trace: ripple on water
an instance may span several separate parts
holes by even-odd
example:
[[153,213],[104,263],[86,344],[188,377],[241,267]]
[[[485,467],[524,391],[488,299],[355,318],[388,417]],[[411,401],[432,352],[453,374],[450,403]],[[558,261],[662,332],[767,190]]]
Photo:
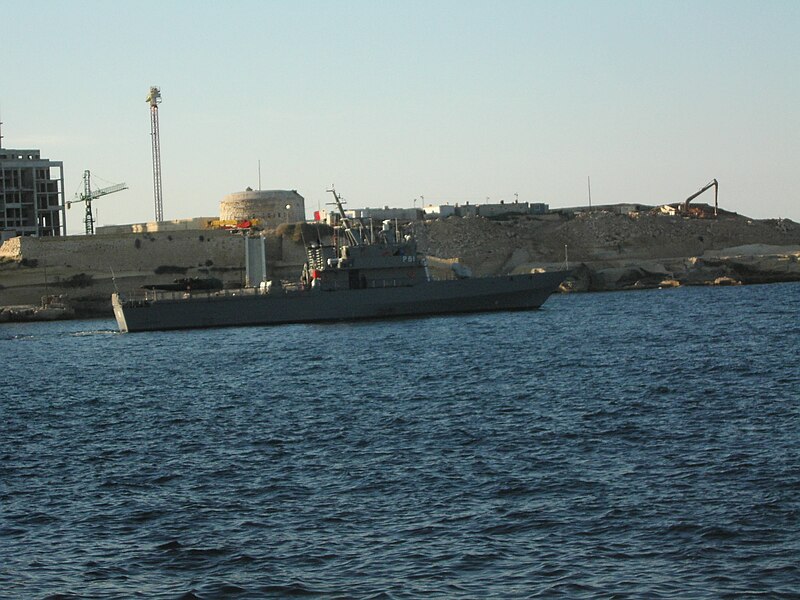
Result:
[[717,598],[751,596],[794,597],[800,577],[796,558],[800,552],[800,407],[797,403],[800,287],[794,284],[722,291],[701,288],[551,298],[543,311],[348,324],[117,335],[110,322],[67,322],[0,327],[0,352],[7,352],[4,389],[13,391],[0,404],[0,586],[9,597],[95,598],[412,597]]

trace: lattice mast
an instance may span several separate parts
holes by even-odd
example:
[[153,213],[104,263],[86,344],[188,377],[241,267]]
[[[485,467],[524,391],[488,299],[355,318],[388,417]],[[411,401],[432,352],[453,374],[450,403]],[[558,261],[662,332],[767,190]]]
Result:
[[90,171],[85,169],[84,176],[84,191],[85,211],[84,222],[86,235],[94,235],[94,221],[92,209],[92,194],[90,182]]
[[66,203],[68,209],[74,204],[85,202],[85,213],[84,222],[86,235],[94,235],[94,218],[92,210],[92,200],[96,199],[105,195],[128,189],[125,183],[116,184],[108,187],[93,191],[91,187],[89,170],[85,170],[83,179],[84,181],[84,192]]
[[155,218],[156,222],[163,221],[163,209],[162,194],[161,171],[160,146],[158,106],[161,102],[161,96],[159,87],[152,86],[146,101],[150,103],[152,149],[153,171],[155,211]]

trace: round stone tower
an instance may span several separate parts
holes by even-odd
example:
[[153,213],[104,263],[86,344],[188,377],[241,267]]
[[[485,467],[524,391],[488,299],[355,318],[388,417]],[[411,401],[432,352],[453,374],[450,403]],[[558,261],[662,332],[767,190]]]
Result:
[[305,220],[304,198],[295,190],[253,190],[248,187],[246,191],[231,193],[224,197],[220,204],[220,220],[248,220],[259,219],[262,228],[274,228],[283,223],[298,222]]

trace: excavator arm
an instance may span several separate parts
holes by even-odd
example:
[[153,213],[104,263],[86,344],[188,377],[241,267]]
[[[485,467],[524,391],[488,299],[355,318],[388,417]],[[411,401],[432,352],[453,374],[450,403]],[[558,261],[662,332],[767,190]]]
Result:
[[684,203],[684,212],[688,212],[690,202],[697,197],[709,189],[713,187],[715,188],[715,215],[717,214],[718,204],[718,183],[716,179],[713,179],[712,181],[703,187],[698,191],[687,198]]

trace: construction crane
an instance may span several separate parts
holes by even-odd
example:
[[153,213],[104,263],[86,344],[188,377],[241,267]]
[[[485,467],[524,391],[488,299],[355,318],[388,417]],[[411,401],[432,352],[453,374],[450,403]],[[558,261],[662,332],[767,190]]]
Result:
[[716,179],[714,179],[707,184],[698,191],[690,196],[685,200],[683,209],[685,213],[689,213],[689,205],[691,201],[712,187],[716,188],[715,189],[715,194],[714,215],[717,216],[718,208],[718,183]]
[[71,208],[71,205],[76,203],[85,202],[85,215],[84,222],[86,235],[94,235],[94,220],[92,210],[92,201],[95,199],[105,195],[129,188],[125,183],[121,183],[93,191],[91,190],[90,177],[90,171],[86,170],[83,177],[84,183],[84,192],[81,194],[76,194],[75,199],[67,202],[67,209]]
[[159,222],[163,221],[162,188],[161,177],[160,140],[159,131],[158,106],[161,102],[161,93],[158,87],[150,87],[150,92],[146,100],[150,105],[152,150],[154,188],[155,210],[155,221]]

